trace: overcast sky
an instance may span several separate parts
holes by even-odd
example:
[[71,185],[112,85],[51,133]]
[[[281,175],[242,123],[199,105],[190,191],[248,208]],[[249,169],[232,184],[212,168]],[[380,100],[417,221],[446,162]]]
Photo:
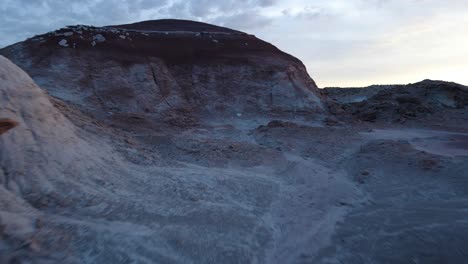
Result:
[[47,32],[67,25],[84,24],[100,26],[163,18],[189,19],[222,25],[254,34],[302,60],[319,86],[363,86],[372,84],[403,83],[416,82],[427,78],[453,81],[468,85],[468,0],[290,0],[286,1],[272,0],[87,0],[78,1],[62,0],[0,0],[0,47],[15,43],[33,35]]

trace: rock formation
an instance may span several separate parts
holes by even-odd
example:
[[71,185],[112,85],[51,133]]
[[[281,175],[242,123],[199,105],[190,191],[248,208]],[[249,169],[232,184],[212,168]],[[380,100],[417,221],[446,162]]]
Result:
[[446,112],[445,109],[454,109],[463,112],[468,106],[468,87],[454,83],[439,81],[424,80],[424,81],[412,84],[404,85],[388,85],[372,86],[364,88],[325,88],[324,93],[328,99],[327,104],[332,114],[338,115],[347,120],[356,119],[371,122],[383,121],[386,122],[405,122],[409,119],[415,119],[427,117],[439,112]]
[[198,22],[173,20],[161,20],[105,27],[73,26],[54,31],[5,48],[0,52],[22,68],[44,89],[52,96],[81,107],[101,120],[103,112],[115,117],[124,116],[149,117],[165,121],[174,120],[174,116],[189,118],[194,121],[202,116],[225,116],[250,115],[278,113],[320,117],[323,110],[317,87],[299,60],[279,50],[272,45],[245,33]]

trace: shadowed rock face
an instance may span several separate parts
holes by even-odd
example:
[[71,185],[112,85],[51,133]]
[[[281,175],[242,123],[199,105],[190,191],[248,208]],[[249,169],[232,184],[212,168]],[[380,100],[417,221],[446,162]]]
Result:
[[10,119],[1,118],[3,119],[0,119],[0,135],[17,126],[17,122],[14,121]]
[[53,96],[80,106],[98,117],[102,114],[151,116],[151,118],[165,120],[172,116],[185,116],[194,119],[208,115],[227,116],[283,113],[305,114],[313,118],[322,116],[323,110],[317,87],[308,75],[304,66],[299,60],[279,50],[272,45],[246,33],[197,22],[173,20],[158,20],[125,25],[102,27],[74,26],[51,32],[5,48],[0,52],[24,69],[36,82]]

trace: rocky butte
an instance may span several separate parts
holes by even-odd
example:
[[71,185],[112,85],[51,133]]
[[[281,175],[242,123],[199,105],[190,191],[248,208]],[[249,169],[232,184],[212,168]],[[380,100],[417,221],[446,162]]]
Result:
[[81,25],[71,26],[31,38],[0,50],[0,203],[0,263],[400,263],[410,261],[417,263],[465,263],[467,254],[468,225],[466,205],[468,201],[468,88],[459,84],[429,80],[407,85],[382,85],[356,89],[318,88],[298,59],[249,34],[204,23],[180,20],[155,20],[126,25],[99,27]]
[[195,120],[203,116],[219,116],[269,114],[275,112],[280,114],[289,113],[323,113],[323,107],[319,98],[317,87],[299,60],[279,50],[272,45],[245,33],[225,28],[197,22],[173,20],[161,20],[98,28],[86,26],[73,26],[33,38],[3,49],[2,53],[24,69],[52,96],[86,109],[97,116],[111,112],[115,118],[125,116],[158,118],[163,120],[177,116]]

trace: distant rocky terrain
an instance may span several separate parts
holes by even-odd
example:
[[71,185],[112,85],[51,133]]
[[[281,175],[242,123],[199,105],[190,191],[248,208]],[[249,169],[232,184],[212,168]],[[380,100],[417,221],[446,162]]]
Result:
[[468,263],[468,209],[468,91],[466,86],[447,82],[427,80],[409,85],[381,85],[364,88],[318,88],[298,59],[249,34],[199,22],[176,20],[155,20],[126,25],[99,27],[81,25],[71,26],[31,38],[0,50],[0,263]]
[[342,117],[348,119],[356,118],[363,121],[375,122],[378,121],[399,122],[403,123],[409,119],[415,119],[423,117],[431,116],[437,112],[445,112],[444,109],[459,109],[461,113],[466,112],[465,108],[468,107],[468,87],[459,84],[441,81],[424,80],[424,81],[417,83],[405,85],[386,85],[374,86],[363,88],[325,88],[324,91],[329,100],[330,112],[333,114],[338,114]]

